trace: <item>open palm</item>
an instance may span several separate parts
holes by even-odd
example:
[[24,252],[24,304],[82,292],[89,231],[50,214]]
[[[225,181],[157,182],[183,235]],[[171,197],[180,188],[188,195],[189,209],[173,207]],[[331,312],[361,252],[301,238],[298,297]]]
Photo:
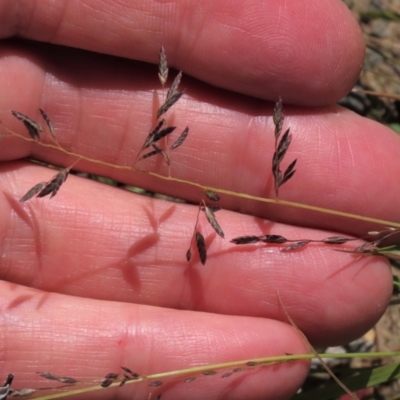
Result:
[[[46,371],[83,380],[100,377],[125,365],[142,375],[213,363],[310,351],[286,319],[278,300],[278,290],[288,312],[312,343],[320,345],[344,343],[361,335],[374,324],[386,308],[391,294],[391,272],[383,258],[359,258],[312,245],[299,252],[282,253],[278,247],[232,245],[228,239],[247,234],[278,234],[292,238],[324,238],[336,232],[361,236],[369,228],[366,224],[285,207],[269,206],[249,200],[222,195],[218,220],[228,240],[221,240],[204,220],[200,222],[209,250],[205,267],[195,257],[188,263],[185,258],[196,218],[197,206],[146,197],[71,175],[55,198],[18,201],[33,184],[51,179],[55,172],[22,159],[28,157],[67,168],[77,159],[12,137],[1,142],[1,217],[0,304],[1,310],[0,373],[15,373],[15,387],[38,387],[37,371]],[[134,60],[157,63],[159,48],[164,45],[170,65],[184,73],[182,85],[187,90],[169,118],[182,130],[189,124],[190,133],[184,145],[174,151],[171,162],[171,175],[210,186],[265,197],[275,196],[270,164],[274,148],[272,105],[281,95],[285,105],[285,127],[291,127],[293,139],[289,152],[299,161],[295,177],[280,190],[284,199],[390,220],[400,220],[400,212],[392,207],[400,192],[391,182],[400,172],[397,161],[400,148],[399,138],[383,126],[358,116],[334,104],[355,84],[363,60],[364,48],[359,28],[341,0],[305,0],[155,1],[59,0],[25,1],[7,0],[0,3],[0,109],[2,121],[13,130],[24,132],[22,124],[10,115],[10,108],[39,119],[39,107],[51,116],[60,144],[70,151],[113,164],[131,166],[153,122],[159,100],[155,92],[159,85],[155,66]],[[172,385],[158,392],[166,399],[285,399],[295,393],[307,373],[308,364],[300,361],[225,379],[209,378],[187,385]],[[201,195],[199,189],[80,160],[77,169],[197,203]],[[98,391],[94,398],[148,399],[148,387]],[[139,167],[166,175],[168,169],[162,159],[141,160]]]

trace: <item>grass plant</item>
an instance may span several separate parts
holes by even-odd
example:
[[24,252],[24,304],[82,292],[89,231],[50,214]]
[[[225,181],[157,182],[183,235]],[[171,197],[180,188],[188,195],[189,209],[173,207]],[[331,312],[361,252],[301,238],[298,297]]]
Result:
[[[373,223],[382,227],[379,231],[367,232],[361,239],[369,240],[363,245],[351,249],[342,250],[340,245],[359,239],[341,236],[333,236],[322,239],[306,238],[288,238],[274,234],[258,236],[251,232],[246,235],[231,239],[232,246],[247,244],[279,246],[282,252],[294,251],[315,242],[322,244],[328,250],[352,252],[363,256],[378,255],[397,260],[400,256],[400,245],[384,245],[386,239],[393,236],[400,231],[400,223],[289,201],[280,198],[280,189],[294,179],[297,163],[296,159],[286,162],[286,157],[289,152],[293,134],[289,128],[284,128],[285,121],[282,98],[276,103],[273,117],[275,128],[275,150],[271,163],[271,173],[274,180],[275,198],[266,198],[210,186],[171,175],[170,165],[173,161],[173,153],[178,148],[184,149],[185,142],[189,135],[189,127],[185,127],[170,145],[169,140],[176,134],[177,126],[169,125],[168,114],[171,109],[183,96],[185,90],[179,90],[183,72],[178,72],[167,92],[165,88],[169,74],[165,50],[161,49],[159,59],[159,69],[158,74],[163,90],[163,101],[157,112],[150,131],[146,135],[134,161],[131,166],[113,164],[72,152],[59,144],[56,130],[45,110],[40,111],[47,128],[19,111],[12,111],[12,115],[19,120],[27,132],[15,132],[3,124],[3,145],[7,144],[7,137],[35,143],[44,148],[58,151],[76,160],[67,168],[62,168],[51,180],[40,182],[28,189],[20,201],[25,203],[35,197],[53,197],[62,189],[70,171],[74,169],[79,170],[79,162],[84,161],[134,173],[146,174],[162,181],[171,182],[198,188],[200,194],[192,237],[188,238],[189,246],[187,251],[182,250],[182,257],[191,260],[195,251],[200,262],[203,266],[207,260],[207,246],[203,235],[198,227],[199,218],[204,218],[219,236],[222,241],[225,237],[223,227],[218,223],[216,214],[219,209],[218,202],[222,196],[250,199],[254,201],[278,205],[282,207],[295,207],[320,213]],[[346,354],[318,354],[302,335],[310,348],[310,353],[298,355],[284,354],[280,356],[243,360],[232,362],[146,375],[131,371],[129,367],[121,366],[121,371],[114,371],[93,381],[80,383],[79,377],[61,377],[49,372],[39,372],[39,377],[58,383],[43,389],[28,388],[24,389],[13,388],[13,376],[9,376],[0,391],[0,399],[4,399],[8,396],[45,400],[84,394],[116,386],[142,384],[149,386],[151,398],[161,399],[162,395],[162,387],[167,382],[179,382],[186,384],[201,379],[227,379],[231,376],[269,367],[281,363],[291,363],[302,360],[316,358],[321,360],[325,368],[329,368],[322,360],[326,358],[377,358],[399,356],[400,352],[385,352]],[[389,365],[349,371],[347,378],[340,377],[339,385],[330,383],[307,393],[300,393],[294,397],[299,400],[310,399],[329,399],[345,392],[367,387],[398,378],[400,374],[400,362],[395,362]],[[151,157],[161,157],[168,166],[168,175],[163,175],[140,168],[141,161]],[[298,329],[288,313],[286,313],[288,321]],[[285,311],[284,304],[280,304]]]

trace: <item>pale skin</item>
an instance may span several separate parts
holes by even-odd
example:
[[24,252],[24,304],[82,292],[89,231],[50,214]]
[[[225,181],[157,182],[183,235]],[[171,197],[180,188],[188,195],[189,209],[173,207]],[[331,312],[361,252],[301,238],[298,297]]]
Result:
[[[71,175],[54,199],[34,199],[25,204],[17,202],[30,187],[53,176],[55,172],[20,159],[30,157],[68,168],[76,159],[17,139],[5,139],[0,146],[1,170],[0,352],[1,379],[14,372],[16,388],[44,386],[34,372],[46,371],[83,380],[101,377],[123,365],[144,375],[198,365],[267,356],[310,352],[307,346],[287,321],[279,304],[277,291],[289,314],[314,345],[341,344],[358,337],[373,326],[385,310],[391,294],[391,272],[386,260],[335,252],[316,244],[296,253],[282,254],[278,247],[252,246],[237,247],[229,243],[230,238],[248,234],[278,234],[294,238],[324,238],[333,234],[362,235],[373,225],[285,207],[276,207],[223,195],[218,220],[228,240],[219,239],[203,218],[200,223],[209,248],[208,262],[202,267],[196,255],[189,264],[185,259],[198,208],[144,197]],[[76,0],[2,1],[0,7],[0,118],[7,126],[25,135],[24,127],[8,112],[11,108],[40,120],[39,107],[49,113],[61,145],[71,151],[119,165],[132,164],[152,124],[157,103],[157,68],[126,59],[156,63],[161,45],[165,47],[170,66],[183,71],[184,95],[170,116],[181,132],[189,124],[189,138],[172,156],[171,175],[202,184],[265,197],[274,197],[270,162],[273,150],[272,106],[279,96],[283,97],[287,128],[291,127],[293,138],[287,161],[298,158],[298,172],[281,190],[281,198],[399,222],[400,212],[395,206],[400,190],[392,181],[399,173],[400,139],[387,128],[334,105],[354,85],[362,64],[364,48],[359,26],[341,1],[298,0],[183,1],[163,2]],[[163,393],[162,399],[286,399],[296,392],[309,370],[305,361],[224,379],[210,377],[198,383],[170,385],[153,393]],[[81,161],[75,168],[199,203],[201,192],[194,188]],[[148,386],[105,390],[88,398],[148,399]],[[138,166],[160,173],[168,173],[163,161],[147,161]]]

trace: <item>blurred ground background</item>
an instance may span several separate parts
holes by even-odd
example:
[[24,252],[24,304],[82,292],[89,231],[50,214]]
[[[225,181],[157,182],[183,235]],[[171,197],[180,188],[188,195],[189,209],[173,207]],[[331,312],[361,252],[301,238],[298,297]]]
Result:
[[[364,34],[366,45],[366,55],[363,69],[358,83],[355,88],[397,95],[400,99],[400,0],[344,0],[359,22]],[[400,113],[400,101],[353,92],[341,102],[360,114],[387,124],[400,133],[399,117]]]

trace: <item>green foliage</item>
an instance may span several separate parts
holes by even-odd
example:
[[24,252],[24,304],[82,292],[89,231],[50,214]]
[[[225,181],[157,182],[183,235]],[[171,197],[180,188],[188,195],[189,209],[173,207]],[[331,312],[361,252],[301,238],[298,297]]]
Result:
[[[391,381],[400,377],[400,361],[384,366],[359,369],[352,373],[352,375],[347,377],[340,377],[341,380],[350,390],[355,391],[361,389],[376,386]],[[315,389],[295,395],[292,400],[327,400],[334,399],[346,392],[332,380],[329,381],[329,382]]]

